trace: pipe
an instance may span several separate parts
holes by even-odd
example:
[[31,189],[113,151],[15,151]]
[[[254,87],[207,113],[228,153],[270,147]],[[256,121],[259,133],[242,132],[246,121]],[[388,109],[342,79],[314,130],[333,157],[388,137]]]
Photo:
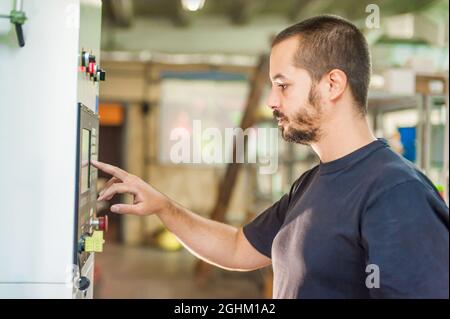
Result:
[[20,11],[18,12],[22,11],[23,7],[23,1],[21,0],[15,0],[15,7],[14,5],[15,11]]

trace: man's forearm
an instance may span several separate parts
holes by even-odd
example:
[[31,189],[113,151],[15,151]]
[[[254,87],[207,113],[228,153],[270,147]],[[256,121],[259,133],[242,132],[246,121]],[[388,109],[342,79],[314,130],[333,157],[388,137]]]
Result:
[[164,224],[182,243],[191,252],[198,257],[207,262],[226,269],[237,270],[238,266],[235,261],[236,241],[237,241],[238,229],[232,226],[205,218],[194,213],[172,201],[171,200],[165,209],[158,214],[161,220]]
[[124,171],[117,167],[95,161],[91,161],[95,167],[113,175],[99,195],[98,200],[110,200],[116,193],[128,193],[134,196],[134,204],[116,204],[111,207],[111,211],[116,213],[143,216],[154,214],[158,215],[167,228],[176,235],[187,249],[200,258],[219,267],[232,270],[252,270],[267,266],[271,263],[270,258],[257,251],[246,238],[242,228],[238,229],[228,225],[207,219],[193,213],[176,203],[141,179]]

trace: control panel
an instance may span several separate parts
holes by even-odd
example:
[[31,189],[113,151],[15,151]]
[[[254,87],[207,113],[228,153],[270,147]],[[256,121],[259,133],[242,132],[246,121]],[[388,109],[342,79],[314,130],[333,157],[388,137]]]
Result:
[[76,226],[75,235],[76,233],[74,262],[82,272],[91,255],[96,252],[102,252],[104,243],[103,234],[108,228],[108,216],[98,217],[96,213],[97,195],[96,184],[98,172],[96,168],[91,165],[91,160],[98,160],[98,138],[99,120],[97,115],[92,110],[81,103],[78,104],[79,114],[78,139],[77,177],[78,182],[77,189],[77,211],[75,223]]
[[99,50],[91,50],[84,46],[80,46],[78,57],[78,103],[77,152],[76,201],[74,239],[74,254],[73,258],[75,267],[74,282],[74,298],[91,298],[93,294],[93,282],[94,254],[103,251],[104,240],[103,236],[108,227],[108,216],[97,216],[96,210],[97,202],[97,191],[96,187],[98,171],[91,163],[91,160],[98,160],[99,134],[98,95],[99,82],[105,80],[106,74],[104,70],[100,68],[98,59],[95,54]]

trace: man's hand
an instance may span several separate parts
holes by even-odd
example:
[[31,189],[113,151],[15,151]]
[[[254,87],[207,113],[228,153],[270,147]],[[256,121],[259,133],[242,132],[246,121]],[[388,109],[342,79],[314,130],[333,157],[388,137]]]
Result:
[[114,213],[139,215],[141,216],[160,213],[170,204],[170,200],[166,196],[162,194],[138,177],[128,173],[120,168],[104,163],[93,160],[90,160],[93,166],[113,176],[105,185],[103,189],[99,194],[98,200],[109,200],[117,193],[121,194],[126,193],[134,196],[133,204],[115,204],[109,209]]
[[214,265],[227,269],[244,271],[257,269],[269,265],[271,260],[257,251],[247,240],[242,230],[226,224],[204,218],[192,212],[173,201],[153,188],[148,184],[136,176],[130,174],[117,167],[96,161],[91,161],[94,166],[103,171],[112,175],[111,179],[106,183],[104,188],[100,193],[98,200],[108,200],[118,193],[126,193],[134,195],[134,204],[130,205],[124,204],[116,204],[111,207],[112,212],[124,214],[144,215],[157,214],[167,229],[175,234],[185,247],[198,257]]

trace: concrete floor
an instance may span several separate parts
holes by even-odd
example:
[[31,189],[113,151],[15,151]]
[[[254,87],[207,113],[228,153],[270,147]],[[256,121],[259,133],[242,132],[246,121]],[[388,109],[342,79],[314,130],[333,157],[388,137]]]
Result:
[[193,272],[197,259],[184,249],[176,252],[167,252],[147,247],[132,247],[115,244],[106,244],[104,253],[97,253],[95,257],[96,263],[96,279],[94,291],[95,298],[123,298],[127,299],[142,298],[257,298],[263,298],[263,277],[261,271],[247,272],[232,272],[214,268],[207,284],[200,287],[195,281]]

